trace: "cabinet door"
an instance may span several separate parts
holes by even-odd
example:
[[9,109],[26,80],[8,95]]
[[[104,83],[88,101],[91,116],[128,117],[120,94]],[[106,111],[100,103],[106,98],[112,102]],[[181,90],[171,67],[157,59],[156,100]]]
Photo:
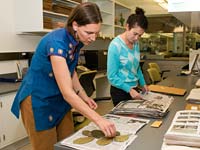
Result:
[[[76,1],[70,0],[36,0],[29,1],[31,0],[15,0],[15,19],[16,25],[15,23],[16,32],[19,34],[24,33],[29,34],[33,34],[33,33],[41,35],[41,33],[46,33],[52,31],[52,29],[59,27],[63,27],[68,17],[68,15],[73,8],[78,4],[80,0],[74,0]],[[68,12],[68,14],[65,13]]]
[[11,112],[11,108],[14,98],[16,94],[17,93],[14,92],[10,93],[1,95],[0,100],[1,98],[0,102],[2,103],[1,108],[1,115],[0,113],[1,121],[1,128],[0,126],[1,133],[0,131],[1,137],[1,146],[0,148],[6,146],[24,138],[28,136],[27,135],[23,125],[22,122],[21,118],[19,119],[16,118]]
[[87,2],[87,1],[95,3],[99,6],[101,13],[103,21],[100,34],[100,38],[101,37],[105,38],[103,37],[113,38],[114,36],[114,2],[111,0],[83,0],[83,2]]

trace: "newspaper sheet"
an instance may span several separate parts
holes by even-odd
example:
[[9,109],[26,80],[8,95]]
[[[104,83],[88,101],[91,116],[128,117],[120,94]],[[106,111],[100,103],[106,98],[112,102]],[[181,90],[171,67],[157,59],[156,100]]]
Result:
[[199,148],[193,147],[184,146],[172,145],[167,145],[164,143],[163,142],[161,150],[199,150]]
[[151,92],[149,92],[147,93],[142,95],[142,100],[133,100],[123,101],[121,102],[116,106],[112,109],[111,113],[116,114],[135,114],[141,116],[149,117],[154,118],[161,118],[167,114],[169,106],[173,102],[174,98],[172,96],[168,96],[168,95]]
[[164,143],[170,145],[179,145],[196,147],[200,147],[200,111],[196,110],[181,110],[183,111],[178,111],[175,116],[170,127],[169,128],[164,137]]
[[117,142],[113,140],[110,144],[103,146],[101,146],[96,143],[98,139],[95,138],[94,140],[88,143],[82,144],[74,144],[74,140],[78,139],[77,138],[83,137],[85,136],[81,133],[85,130],[89,130],[90,131],[98,129],[98,128],[95,124],[91,122],[88,126],[86,126],[75,133],[71,136],[67,138],[62,141],[61,142],[62,145],[70,147],[77,149],[83,150],[106,150],[110,149],[115,150],[123,150],[127,148],[135,139],[137,137],[136,132],[149,122],[149,120],[145,119],[136,118],[130,117],[121,116],[109,114],[106,114],[104,117],[114,123],[118,132],[120,132],[120,135],[129,135],[129,137],[127,141],[121,142]]
[[193,90],[192,88],[189,94],[186,99],[188,101],[192,103],[200,103],[200,88],[194,88]]
[[200,79],[198,79],[195,84],[196,87],[200,87]]

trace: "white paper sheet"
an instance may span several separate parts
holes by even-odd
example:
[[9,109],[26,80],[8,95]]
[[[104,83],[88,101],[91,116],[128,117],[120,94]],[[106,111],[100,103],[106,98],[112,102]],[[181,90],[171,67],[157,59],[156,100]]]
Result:
[[83,130],[87,130],[91,131],[99,128],[93,123],[91,123],[87,126],[81,129],[71,136],[61,141],[61,145],[67,146],[82,150],[84,149],[85,150],[125,150],[135,139],[137,137],[136,132],[149,122],[149,120],[145,119],[135,118],[131,117],[127,117],[109,114],[105,115],[104,117],[107,119],[113,122],[114,122],[115,125],[118,132],[119,130],[121,136],[122,135],[129,135],[129,139],[127,141],[123,142],[116,142],[114,141],[107,145],[103,146],[96,144],[96,141],[99,139],[94,139],[94,140],[88,143],[84,144],[74,144],[73,141],[78,138],[83,137],[82,132]]

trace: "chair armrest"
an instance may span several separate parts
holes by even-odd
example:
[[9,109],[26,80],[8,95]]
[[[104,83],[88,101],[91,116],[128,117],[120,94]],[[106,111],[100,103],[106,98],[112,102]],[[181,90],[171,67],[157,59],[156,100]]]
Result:
[[170,72],[170,70],[162,70],[160,74],[161,74],[161,77],[163,77],[163,74],[166,72]]
[[172,70],[162,70],[162,72],[170,72]]
[[111,100],[111,97],[107,96],[109,97],[100,97],[94,98],[94,102],[95,101],[108,100]]

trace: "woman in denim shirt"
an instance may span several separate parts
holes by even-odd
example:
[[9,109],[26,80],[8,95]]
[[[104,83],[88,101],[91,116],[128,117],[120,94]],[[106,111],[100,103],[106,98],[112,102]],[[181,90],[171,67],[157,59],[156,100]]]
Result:
[[73,133],[74,130],[73,121],[70,111],[72,107],[77,110],[92,121],[104,132],[105,136],[110,137],[115,136],[116,130],[114,124],[105,119],[95,112],[97,105],[94,100],[87,96],[80,84],[75,68],[78,62],[79,52],[83,45],[87,45],[94,41],[101,27],[102,19],[98,6],[93,3],[87,2],[79,5],[74,9],[69,17],[65,28],[60,28],[49,33],[42,38],[37,47],[27,74],[23,80],[15,98],[11,111],[19,118],[20,108],[23,122],[31,142],[33,150],[53,150],[53,145],[59,141]]

